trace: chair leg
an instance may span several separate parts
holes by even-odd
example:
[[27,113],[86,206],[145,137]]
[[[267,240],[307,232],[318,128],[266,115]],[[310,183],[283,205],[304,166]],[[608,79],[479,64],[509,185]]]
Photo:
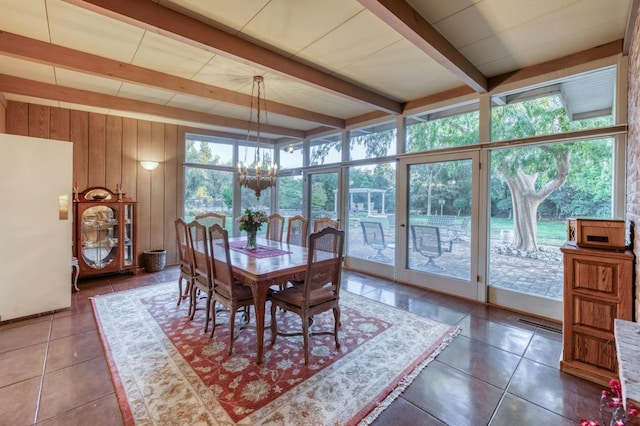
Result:
[[270,326],[271,332],[271,345],[275,344],[276,339],[277,335],[277,322],[275,317],[275,313],[277,306],[276,304],[272,302],[271,305],[271,322]]
[[230,308],[229,317],[229,328],[230,332],[229,343],[228,354],[231,355],[233,351],[234,334],[235,330],[235,322],[236,310],[235,306],[231,305],[233,306]]
[[189,319],[192,320],[194,319],[196,309],[197,301],[197,290],[196,286],[192,286],[191,288],[190,295],[190,300]]
[[206,301],[205,318],[205,322],[204,333],[207,333],[210,319],[211,311],[211,305],[210,307],[212,296],[212,291],[208,291],[207,294]]
[[340,318],[341,314],[340,309],[339,307],[334,307],[333,309],[334,321],[334,337],[336,346],[336,350],[340,348],[340,344],[338,334],[338,330],[341,324]]
[[183,278],[181,275],[178,280],[179,298],[176,306],[180,306],[182,300],[184,296],[183,295],[183,291],[182,282]]
[[308,365],[308,357],[309,325],[309,320],[306,316],[302,318],[303,336],[303,341],[304,357],[304,361],[305,365]]
[[216,310],[215,308],[217,303],[215,298],[212,298],[211,303],[212,323],[212,329],[210,334],[210,338],[213,338],[216,327]]

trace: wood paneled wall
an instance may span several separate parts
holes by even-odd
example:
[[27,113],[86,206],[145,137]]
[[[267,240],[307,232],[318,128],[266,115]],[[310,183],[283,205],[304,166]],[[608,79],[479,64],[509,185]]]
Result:
[[[127,196],[138,202],[137,252],[140,266],[144,266],[143,251],[163,248],[167,250],[167,264],[177,264],[176,243],[174,222],[179,215],[182,188],[180,182],[182,164],[178,157],[182,155],[183,150],[184,132],[179,126],[161,123],[40,105],[9,101],[6,112],[6,133],[73,142],[73,176],[80,190],[95,186],[103,186],[115,191],[116,184],[122,184]],[[138,164],[142,160],[160,161],[160,165],[153,171],[147,171]]]
[[7,101],[5,97],[0,93],[0,133],[6,133],[6,117]]

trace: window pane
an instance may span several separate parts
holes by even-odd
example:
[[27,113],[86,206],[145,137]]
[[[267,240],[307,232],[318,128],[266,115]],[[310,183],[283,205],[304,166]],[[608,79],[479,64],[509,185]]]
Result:
[[572,77],[539,87],[498,95],[492,97],[491,126],[492,140],[507,140],[537,135],[554,134],[577,130],[609,126],[613,124],[613,107],[615,88],[615,68],[612,67]]
[[350,159],[354,160],[374,158],[382,157],[396,154],[396,123],[395,121],[350,131]]
[[208,165],[233,166],[233,141],[219,138],[209,138],[191,134],[187,134],[186,138],[185,155],[185,162],[190,163]]
[[479,140],[479,119],[478,106],[477,102],[440,111],[432,112],[411,117],[406,119],[406,141],[405,146],[406,152],[418,152],[459,146],[476,144]]
[[192,167],[185,167],[185,208],[184,217],[187,222],[192,221],[196,215],[202,214],[208,212],[215,212],[227,216],[225,223],[227,229],[231,230],[233,226],[231,217],[232,213],[233,189],[233,173],[231,172]]
[[280,170],[303,168],[303,148],[301,143],[297,145],[288,145],[281,147],[279,165]]
[[303,206],[302,202],[303,194],[303,176],[283,176],[278,178],[279,184],[279,196],[278,201],[279,203],[278,210],[281,215],[286,216],[303,215]]
[[342,142],[341,134],[338,134],[310,140],[310,165],[314,166],[319,165],[337,163],[341,162],[342,158],[342,147],[341,140]]
[[439,275],[466,280],[470,280],[471,259],[470,224],[472,192],[471,171],[472,167],[471,159],[410,165],[409,170],[409,207],[408,252],[407,268]]
[[395,173],[396,167],[395,162],[390,162],[368,166],[350,167],[349,172],[349,202],[347,236],[349,256],[366,259],[380,263],[393,264],[395,256]]
[[489,226],[490,244],[490,264],[489,285],[561,300],[563,278],[562,255],[559,248],[567,240],[566,219],[572,217],[612,217],[613,139],[607,138],[598,140],[495,150],[491,152],[491,217]]
[[[256,153],[257,149],[255,145],[240,145],[238,149],[238,162],[251,169],[256,166]],[[264,170],[273,163],[274,154],[272,146],[260,145],[259,154],[261,166]]]

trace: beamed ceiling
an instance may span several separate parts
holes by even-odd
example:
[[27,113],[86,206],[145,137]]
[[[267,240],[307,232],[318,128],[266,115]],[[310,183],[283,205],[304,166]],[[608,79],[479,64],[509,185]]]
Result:
[[275,141],[306,137],[331,129],[340,129],[367,119],[397,114],[449,97],[488,92],[500,82],[541,71],[545,72],[625,52],[637,0],[145,0],[0,0],[0,91],[6,99],[127,116],[246,135],[253,75],[264,75],[267,116],[261,130]]

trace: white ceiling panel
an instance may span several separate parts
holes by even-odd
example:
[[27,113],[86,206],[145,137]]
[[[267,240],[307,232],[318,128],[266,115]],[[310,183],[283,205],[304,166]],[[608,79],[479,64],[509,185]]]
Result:
[[298,0],[294,1],[286,0],[272,0],[261,10],[260,14],[255,17],[243,28],[242,33],[247,35],[256,40],[293,55],[334,29],[361,11],[363,7],[356,1],[332,0]]
[[25,78],[31,80],[52,84],[56,84],[55,72],[54,67],[38,63],[34,63],[29,61],[0,55],[0,74],[4,74],[16,77]]
[[218,87],[222,87],[233,91],[247,94],[251,94],[251,87],[254,75],[263,75],[265,71],[254,66],[231,60],[221,55],[217,55],[206,64],[191,80],[197,81]]
[[131,25],[111,19],[75,6],[60,0],[47,0],[47,9],[52,43],[115,60],[130,63],[142,38],[144,31]]
[[110,95],[116,96],[123,83],[117,80],[86,74],[61,68],[55,68],[56,80],[58,85]]
[[298,53],[297,57],[316,64],[321,67],[333,71],[338,71],[348,66],[376,53],[385,48],[401,40],[400,34],[386,25],[381,25],[379,18],[367,11],[362,11],[329,33],[319,39]]
[[124,82],[122,85],[117,95],[125,98],[160,104],[165,105],[175,94],[175,93],[165,90],[139,85]]
[[47,20],[47,11],[45,5],[45,0],[36,0],[22,1],[18,2],[14,0],[0,0],[0,29],[32,38],[43,41],[49,41],[49,30]]
[[239,31],[271,1],[268,0],[234,1],[224,0],[160,0],[159,3],[163,5],[186,14],[190,16],[212,24],[219,28],[235,34]]
[[203,66],[213,58],[214,54],[202,49],[192,46],[186,44],[152,32],[146,32],[131,63],[141,67],[155,70],[189,79],[195,75]]

